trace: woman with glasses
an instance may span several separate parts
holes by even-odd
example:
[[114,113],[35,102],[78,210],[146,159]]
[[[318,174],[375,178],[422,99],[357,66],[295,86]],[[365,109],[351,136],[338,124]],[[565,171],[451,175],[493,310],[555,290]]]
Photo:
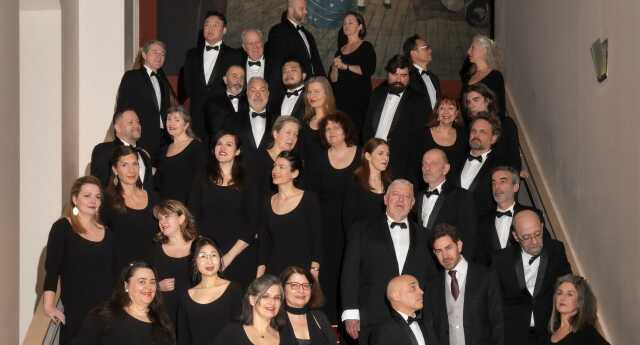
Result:
[[193,242],[192,278],[195,286],[188,290],[181,297],[178,310],[177,333],[177,344],[182,345],[198,345],[211,344],[211,342],[230,321],[235,320],[240,316],[242,293],[242,289],[239,284],[224,279],[219,274],[224,267],[221,254],[217,246],[210,238],[200,237]]
[[281,344],[300,345],[331,345],[336,344],[336,338],[327,317],[321,310],[317,309],[322,305],[324,297],[318,284],[308,270],[295,266],[290,266],[283,271],[280,277],[284,285],[285,297],[286,324],[281,331]]

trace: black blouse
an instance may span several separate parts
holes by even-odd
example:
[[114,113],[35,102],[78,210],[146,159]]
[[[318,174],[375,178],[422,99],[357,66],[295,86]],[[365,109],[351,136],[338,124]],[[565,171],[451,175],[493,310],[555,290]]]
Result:
[[137,319],[123,311],[120,315],[116,315],[114,319],[107,322],[99,316],[91,314],[85,321],[82,329],[76,338],[73,340],[72,345],[171,345],[173,342],[168,335],[161,336],[153,343],[152,330],[152,323],[148,323]]
[[161,198],[166,199],[173,199],[186,203],[189,198],[189,194],[192,187],[194,178],[204,171],[208,157],[206,146],[198,140],[194,140],[180,152],[170,157],[166,156],[168,146],[161,149],[161,154],[157,163],[157,170],[154,176],[154,181],[158,192]]

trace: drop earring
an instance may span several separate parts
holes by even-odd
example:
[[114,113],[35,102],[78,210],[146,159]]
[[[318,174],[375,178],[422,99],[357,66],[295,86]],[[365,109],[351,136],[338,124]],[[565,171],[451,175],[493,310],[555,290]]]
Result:
[[72,209],[72,213],[74,216],[78,216],[79,212],[79,208],[78,210],[77,206],[74,205]]

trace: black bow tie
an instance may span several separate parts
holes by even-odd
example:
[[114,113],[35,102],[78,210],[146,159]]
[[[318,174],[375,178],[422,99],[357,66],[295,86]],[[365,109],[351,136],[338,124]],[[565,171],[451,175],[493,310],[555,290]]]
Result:
[[426,70],[422,70],[420,74],[421,76],[424,75],[429,75],[429,72]]
[[508,210],[503,212],[499,211],[496,211],[496,216],[497,218],[501,218],[503,216],[513,217],[513,214],[511,210]]
[[213,49],[214,50],[219,51],[220,47],[218,46],[212,46],[206,45],[205,47],[207,52]]
[[406,229],[407,227],[407,225],[405,223],[401,222],[391,222],[390,227],[392,229],[393,229],[397,226],[398,227],[400,227],[400,229]]
[[298,96],[302,90],[303,89],[297,89],[299,90],[291,91],[292,92],[287,91],[286,93],[286,97],[288,98],[294,96]]
[[157,78],[158,73],[154,71],[153,70],[150,74],[150,77],[155,77]]
[[229,99],[229,100],[238,99],[239,101],[240,95],[241,94],[236,95],[228,94],[227,95]]
[[476,160],[481,163],[483,162],[483,158],[480,154],[480,156],[474,156],[470,154],[467,156],[467,160],[470,161]]
[[248,65],[249,67],[254,66],[261,66],[261,62],[259,61],[252,61],[248,60]]
[[297,25],[296,28],[296,30],[300,31],[303,30],[303,26],[301,25]]
[[252,118],[259,117],[266,118],[266,112],[251,112],[251,116]]
[[439,196],[440,194],[439,190],[437,189],[433,189],[435,190],[429,191],[427,190],[425,193],[426,197],[428,198],[433,195]]
[[417,313],[415,317],[408,316],[407,323],[409,325],[416,321],[419,321],[423,318],[419,315]]
[[530,258],[528,262],[530,266],[536,259],[538,259],[540,256],[540,254],[536,255],[535,255]]
[[396,91],[389,90],[389,94],[392,95],[399,97],[400,97],[402,93],[405,90],[399,91],[396,92]]

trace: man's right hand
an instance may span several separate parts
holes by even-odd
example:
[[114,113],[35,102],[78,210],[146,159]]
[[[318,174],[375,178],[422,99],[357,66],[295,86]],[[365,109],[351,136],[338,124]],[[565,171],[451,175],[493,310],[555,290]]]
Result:
[[344,321],[346,330],[349,335],[354,339],[358,339],[360,328],[360,320],[350,319]]

